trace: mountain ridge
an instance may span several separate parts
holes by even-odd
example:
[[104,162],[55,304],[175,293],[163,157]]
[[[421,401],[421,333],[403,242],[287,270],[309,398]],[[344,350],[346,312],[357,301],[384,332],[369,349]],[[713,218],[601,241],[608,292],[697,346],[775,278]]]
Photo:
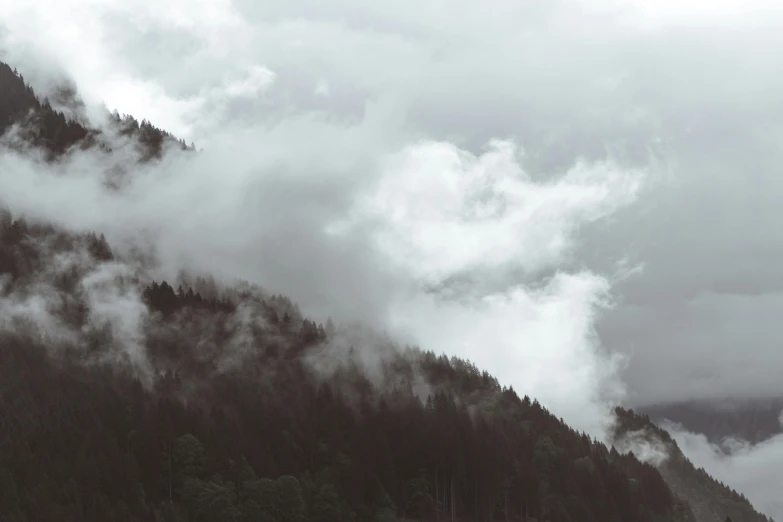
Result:
[[[370,364],[345,332],[304,318],[295,303],[257,288],[227,288],[205,279],[153,281],[132,258],[119,257],[102,235],[70,233],[53,225],[32,224],[5,211],[0,220],[0,276],[4,317],[0,402],[7,413],[0,431],[0,515],[10,522],[29,520],[291,520],[529,520],[706,521],[731,516],[735,522],[763,520],[743,497],[712,485],[707,474],[698,475],[694,493],[681,478],[688,465],[663,471],[573,430],[531,398],[520,396],[468,362],[411,348],[396,348],[369,336],[358,337],[374,351]],[[52,162],[75,148],[104,147],[101,132],[71,121],[42,101],[12,68],[0,64],[0,89],[11,94],[0,105],[0,133],[18,125],[22,142],[47,151]],[[139,161],[151,161],[165,153],[162,143],[185,144],[146,122],[117,117],[112,121],[140,144]],[[96,315],[108,287],[112,297],[138,306],[141,344]],[[617,440],[642,430],[663,441],[678,463],[685,458],[670,438],[648,419],[619,408]],[[24,314],[31,303],[47,294],[46,317],[57,321],[47,330]],[[725,496],[742,508],[723,502],[720,514],[700,507]],[[52,256],[65,262],[53,266]]]
[[783,413],[783,397],[737,401],[692,401],[664,404],[649,405],[639,409],[657,423],[668,421],[678,424],[692,432],[704,434],[710,442],[720,446],[727,439],[740,439],[755,445],[782,432],[781,420]]
[[721,520],[727,516],[734,520],[765,522],[772,519],[757,512],[749,500],[742,494],[710,476],[703,468],[696,468],[685,455],[667,431],[653,422],[649,416],[635,412],[634,410],[618,407],[615,411],[619,422],[615,428],[615,441],[621,447],[627,444],[628,438],[634,439],[637,444],[641,441],[647,442],[665,455],[657,467],[674,493],[687,501],[693,510],[697,520]]
[[[4,94],[0,101],[0,135],[6,133],[15,125],[20,127],[22,143],[47,151],[49,160],[54,160],[60,157],[73,147],[84,149],[96,147],[111,153],[111,148],[104,137],[106,130],[111,130],[118,135],[133,138],[137,142],[140,161],[148,161],[160,158],[167,147],[175,147],[184,150],[195,150],[194,145],[188,145],[182,140],[144,120],[140,122],[130,115],[123,116],[116,112],[106,114],[110,129],[91,128],[68,118],[64,113],[53,108],[48,99],[39,99],[32,87],[25,82],[23,75],[6,63],[0,61],[0,89]],[[77,93],[70,88],[66,95],[73,99],[78,99]]]

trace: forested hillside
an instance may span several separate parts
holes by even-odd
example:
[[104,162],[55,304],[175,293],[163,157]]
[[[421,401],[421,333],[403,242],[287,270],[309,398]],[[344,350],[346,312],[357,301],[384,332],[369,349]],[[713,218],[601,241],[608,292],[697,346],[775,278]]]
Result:
[[[5,522],[115,521],[273,521],[277,522],[399,520],[602,522],[693,521],[694,511],[674,493],[659,470],[573,430],[531,398],[521,397],[469,363],[411,347],[401,347],[365,331],[311,321],[288,299],[249,285],[222,286],[209,279],[184,275],[175,281],[155,281],[143,261],[112,247],[102,235],[74,233],[2,212],[0,227],[0,519]],[[19,138],[48,152],[50,162],[74,147],[102,146],[101,133],[70,122],[39,99],[12,68],[0,65],[0,121],[6,131],[18,123]],[[127,125],[129,139],[140,141],[140,162],[162,153],[161,142],[175,139],[146,123],[136,126],[130,118],[116,118],[117,126]]]
[[665,450],[667,457],[658,468],[673,492],[681,498],[686,499],[698,520],[721,520],[728,516],[734,521],[765,522],[768,518],[757,512],[745,496],[713,478],[703,469],[695,467],[683,454],[677,444],[665,430],[655,425],[648,416],[639,414],[631,410],[617,408],[616,412],[618,420],[617,431],[618,440],[630,435],[637,440],[648,440],[651,444],[661,446],[660,450]]
[[[48,100],[38,98],[32,88],[24,81],[24,77],[7,64],[0,62],[0,134],[8,131],[14,123],[19,124],[20,141],[26,144],[31,144],[48,153],[51,160],[63,154],[71,147],[76,146],[83,148],[98,146],[109,152],[111,148],[102,137],[103,130],[86,128],[77,122],[69,121],[62,112],[54,110]],[[140,159],[144,161],[160,157],[165,146],[174,146],[184,149],[192,149],[181,140],[145,121],[139,122],[131,116],[121,116],[116,113],[105,115],[112,124],[111,129],[119,135],[133,138],[138,145]]]
[[[569,428],[532,400],[520,397],[468,363],[412,349],[387,352],[369,367],[355,350],[339,350],[338,332],[303,318],[289,300],[254,290],[212,293],[204,280],[179,289],[116,269],[121,264],[104,240],[93,235],[75,236],[6,216],[0,229],[4,327],[1,356],[2,408],[0,494],[3,520],[285,520],[390,520],[397,516],[414,519],[501,520],[528,517],[550,520],[690,520],[688,510],[678,503],[655,468],[606,448]],[[99,317],[107,294],[146,306],[139,312],[143,348],[133,346],[111,317]],[[23,313],[45,298],[46,322],[39,313],[34,323]]]

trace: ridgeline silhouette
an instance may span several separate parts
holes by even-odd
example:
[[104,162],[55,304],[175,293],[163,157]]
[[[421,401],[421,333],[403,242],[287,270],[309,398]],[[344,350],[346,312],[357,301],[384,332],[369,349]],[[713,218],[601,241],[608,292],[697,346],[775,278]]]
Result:
[[[131,522],[327,522],[417,520],[428,521],[679,522],[708,520],[691,506],[709,492],[709,502],[726,498],[742,508],[727,507],[711,520],[764,521],[743,498],[727,488],[711,488],[715,480],[689,470],[687,460],[678,453],[673,468],[658,469],[572,429],[532,398],[520,396],[468,362],[411,347],[379,349],[345,345],[342,329],[308,320],[289,299],[249,286],[225,288],[206,278],[183,277],[175,282],[153,281],[134,259],[118,255],[103,236],[70,232],[5,212],[0,217],[0,520],[6,522],[114,521]],[[11,67],[0,63],[0,130],[17,129],[23,143],[46,151],[51,162],[75,148],[106,147],[101,132],[70,121],[41,100]],[[116,116],[115,125],[140,144],[140,161],[151,161],[163,154],[166,141],[186,150],[184,143],[147,123]],[[617,437],[640,429],[677,448],[667,434],[642,417],[621,410]]]

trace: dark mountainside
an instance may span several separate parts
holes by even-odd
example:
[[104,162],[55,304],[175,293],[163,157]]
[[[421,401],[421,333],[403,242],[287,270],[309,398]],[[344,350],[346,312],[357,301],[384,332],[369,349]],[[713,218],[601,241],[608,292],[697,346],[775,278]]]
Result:
[[[290,300],[247,285],[224,289],[207,278],[182,277],[174,283],[150,280],[142,260],[117,254],[101,235],[71,233],[3,212],[0,216],[0,520],[5,522],[116,521],[302,522],[422,520],[596,522],[765,520],[742,498],[695,469],[675,450],[675,461],[659,470],[573,430],[529,397],[521,397],[469,363],[413,348],[398,349],[369,336],[307,320]],[[4,131],[21,122],[19,136],[47,151],[52,162],[73,147],[103,146],[100,131],[85,129],[43,103],[11,68],[0,64],[0,125]],[[182,143],[146,123],[117,117],[115,123],[141,142],[139,162],[159,156],[164,142]],[[620,410],[619,439],[639,429],[669,443],[668,435],[645,419]],[[698,502],[712,502],[708,516]],[[684,494],[695,508],[677,499]]]
[[694,401],[681,403],[648,406],[640,410],[656,422],[669,421],[682,425],[686,430],[704,434],[713,444],[721,444],[726,438],[738,438],[756,444],[782,432],[781,419],[783,412],[783,398],[774,399],[745,401],[728,403],[724,402],[716,403]]
[[[387,353],[374,367],[366,368],[348,352],[323,355],[342,362],[331,371],[310,355],[318,345],[336,334],[301,317],[290,301],[256,291],[212,296],[205,281],[175,290],[165,283],[109,279],[96,289],[88,282],[117,261],[101,237],[72,235],[6,218],[2,230],[2,255],[6,298],[21,307],[36,285],[48,285],[49,312],[62,321],[62,340],[20,321],[6,328],[0,353],[2,423],[0,445],[0,503],[3,521],[116,520],[281,520],[394,520],[397,515],[420,520],[519,520],[522,516],[551,521],[588,520],[692,520],[686,509],[677,503],[656,468],[615,452],[568,428],[534,401],[520,397],[468,363],[414,350]],[[93,320],[93,293],[104,291],[111,283],[131,301],[136,288],[153,314],[144,318],[143,331],[153,375],[148,382],[144,367],[109,325]],[[52,267],[52,255],[70,255],[75,263]]]
[[[674,494],[681,498],[686,499],[698,520],[721,520],[727,516],[736,521],[764,521],[769,519],[758,513],[744,495],[740,494],[709,476],[703,468],[698,469],[687,459],[666,430],[656,426],[648,416],[639,414],[631,410],[616,408],[618,423],[616,429],[618,439],[641,441],[647,441],[650,445],[666,452],[668,457],[658,468]],[[617,445],[622,448],[622,440]]]
[[[29,85],[25,83],[24,78],[8,65],[0,61],[0,135],[6,132],[15,124],[19,124],[21,132],[17,143],[31,144],[46,152],[49,159],[53,161],[72,147],[88,148],[97,146],[111,153],[111,149],[106,143],[100,130],[85,128],[77,122],[69,121],[64,114],[53,109],[48,100],[40,100]],[[133,138],[138,143],[139,160],[144,161],[159,158],[167,146],[175,146],[184,150],[193,149],[182,141],[146,121],[140,123],[131,116],[121,116],[115,112],[107,115],[113,124],[113,129],[118,135]],[[69,97],[76,97],[72,92]]]

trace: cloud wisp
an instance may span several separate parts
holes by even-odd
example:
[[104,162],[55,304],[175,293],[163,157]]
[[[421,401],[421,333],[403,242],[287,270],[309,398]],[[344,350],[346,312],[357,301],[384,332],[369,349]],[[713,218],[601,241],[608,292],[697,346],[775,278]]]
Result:
[[603,397],[621,398],[627,385],[630,400],[640,404],[688,398],[751,397],[783,394],[775,318],[781,314],[779,207],[783,72],[778,63],[783,9],[772,2],[628,2],[617,0],[493,1],[491,6],[460,0],[447,8],[435,0],[386,4],[342,0],[333,3],[202,0],[196,3],[110,0],[51,0],[0,5],[0,50],[44,94],[66,78],[78,85],[94,122],[101,103],[152,122],[206,149],[194,157],[167,156],[161,164],[140,169],[121,194],[103,189],[105,159],[77,154],[52,170],[28,158],[5,153],[0,160],[0,193],[15,210],[81,230],[98,229],[119,245],[141,238],[154,244],[163,273],[185,267],[250,280],[291,296],[311,313],[360,320],[433,349],[471,358],[520,391],[535,395],[568,421],[594,431]]
[[[608,280],[589,272],[563,273],[556,269],[569,252],[573,231],[583,222],[597,220],[633,200],[642,180],[641,173],[625,173],[611,164],[579,164],[555,181],[533,183],[519,164],[519,156],[511,143],[495,141],[478,157],[443,142],[418,142],[370,161],[364,178],[347,176],[339,164],[329,165],[325,154],[319,168],[292,149],[279,158],[247,149],[241,162],[230,158],[242,148],[216,148],[197,154],[171,154],[159,163],[140,168],[120,191],[105,186],[106,160],[100,152],[78,152],[53,167],[26,154],[6,152],[1,159],[3,202],[16,214],[57,223],[76,231],[98,230],[121,246],[142,237],[154,246],[161,274],[170,276],[182,270],[214,273],[226,283],[239,277],[292,297],[308,312],[364,322],[428,349],[474,360],[523,393],[531,394],[578,426],[600,436],[605,418],[605,400],[621,398],[622,386],[616,381],[619,359],[602,351],[593,331],[595,313],[609,302]],[[311,127],[324,140],[342,141],[339,128]],[[120,306],[111,294],[100,297],[108,313]],[[255,140],[278,140],[274,132],[255,134]],[[342,200],[340,206],[320,201],[329,193]],[[217,173],[220,165],[231,173],[228,179]],[[555,270],[553,277],[539,278],[543,270]],[[510,274],[498,279],[498,270]]]
[[775,436],[754,445],[742,440],[726,439],[721,447],[709,442],[704,435],[690,432],[675,424],[668,423],[663,425],[672,436],[685,455],[692,461],[697,468],[704,468],[707,473],[745,495],[758,510],[776,520],[783,520],[783,504],[780,499],[779,477],[783,461],[783,434]]

